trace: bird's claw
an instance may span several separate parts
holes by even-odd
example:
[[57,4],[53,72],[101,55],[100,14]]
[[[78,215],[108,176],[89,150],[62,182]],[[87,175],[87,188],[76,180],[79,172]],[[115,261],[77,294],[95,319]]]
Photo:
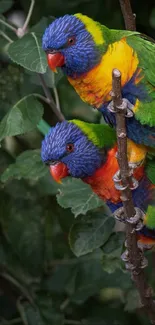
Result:
[[119,221],[124,223],[128,223],[136,226],[135,227],[133,230],[134,231],[140,231],[143,227],[144,226],[143,223],[144,217],[145,215],[142,210],[136,207],[135,209],[136,213],[135,213],[134,217],[129,218],[125,218],[124,212],[124,208],[122,207],[118,208],[114,213],[114,215],[115,219]]
[[[115,188],[120,191],[121,191],[125,190],[128,186],[129,185],[124,186],[121,184],[122,180],[121,179],[120,170],[118,170],[113,177],[113,180],[115,184]],[[133,177],[131,177],[132,185],[131,183],[130,189],[133,190],[137,188],[139,184],[137,180]],[[134,173],[132,172],[134,171],[130,170],[129,175],[130,176]]]
[[115,219],[121,222],[126,223],[126,219],[124,213],[124,209],[125,208],[121,207],[117,209],[114,214]]
[[142,251],[144,251],[149,250],[153,248],[153,245],[149,244],[145,244],[140,242],[140,241],[137,242],[138,248]]
[[[126,269],[132,271],[134,271],[137,267],[134,266],[130,261],[128,250],[125,250],[123,254],[121,256],[122,261],[126,262],[125,263]],[[141,265],[138,267],[142,269],[148,266],[148,260],[143,256],[141,260]]]
[[[124,98],[122,98],[122,104],[116,107],[120,109],[120,110],[125,109],[126,109],[126,115],[124,115],[128,118],[133,117],[134,114],[132,110],[134,106],[135,105],[132,105],[128,99]],[[108,105],[107,107],[110,112],[115,113],[116,113],[115,108],[114,110],[113,99]],[[111,94],[112,96],[112,91]]]
[[136,231],[140,231],[143,227],[144,226],[143,223],[144,217],[145,215],[143,211],[137,207],[135,207],[135,212],[136,212],[134,216],[126,219],[126,222],[130,223],[128,224],[136,225],[135,229],[133,230]]

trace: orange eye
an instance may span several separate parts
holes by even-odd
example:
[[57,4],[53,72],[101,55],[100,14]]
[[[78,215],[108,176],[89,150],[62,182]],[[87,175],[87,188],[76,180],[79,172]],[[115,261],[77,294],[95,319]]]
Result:
[[74,145],[70,143],[71,144],[67,144],[66,148],[67,152],[69,152],[70,153],[74,151]]
[[75,44],[75,37],[71,37],[69,38],[67,43],[69,44],[67,45],[71,45]]

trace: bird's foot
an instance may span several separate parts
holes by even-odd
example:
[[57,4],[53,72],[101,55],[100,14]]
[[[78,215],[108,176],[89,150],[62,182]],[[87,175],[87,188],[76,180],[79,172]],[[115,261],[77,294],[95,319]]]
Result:
[[[113,180],[115,184],[115,188],[120,191],[121,191],[125,190],[128,186],[129,185],[124,186],[122,185],[122,181],[120,173],[120,170],[118,170],[113,177]],[[130,168],[129,172],[129,176],[131,176],[131,180],[130,189],[133,190],[137,188],[139,183],[138,182],[133,176],[132,178],[133,172],[133,165],[132,163],[132,168]]]
[[[134,266],[130,261],[129,253],[127,249],[126,249],[122,255],[121,256],[122,261],[126,262],[125,263],[126,269],[130,271],[132,271],[136,270],[137,266]],[[138,267],[142,269],[148,266],[148,262],[146,258],[143,256],[142,255],[141,263],[142,264]]]
[[140,231],[143,227],[144,226],[143,222],[145,215],[143,211],[137,207],[135,207],[135,212],[136,212],[134,216],[126,219],[127,223],[134,225],[135,225],[135,227],[133,231]]
[[137,243],[138,247],[141,251],[145,251],[150,250],[155,246],[151,244],[145,244],[139,241]]
[[133,230],[134,231],[140,231],[143,227],[144,226],[143,223],[144,217],[145,215],[142,210],[136,207],[135,210],[136,213],[135,213],[134,217],[128,218],[126,218],[124,213],[124,209],[125,208],[121,207],[115,211],[114,214],[115,219],[119,221],[124,223],[128,223],[136,226],[135,227]]
[[[133,109],[134,105],[132,105],[128,99],[124,98],[122,98],[122,104],[117,107],[120,109],[126,109],[126,117],[128,118],[133,117],[134,113],[133,114]],[[110,112],[115,113],[116,113],[116,112],[114,108],[113,99],[108,105],[107,107]]]

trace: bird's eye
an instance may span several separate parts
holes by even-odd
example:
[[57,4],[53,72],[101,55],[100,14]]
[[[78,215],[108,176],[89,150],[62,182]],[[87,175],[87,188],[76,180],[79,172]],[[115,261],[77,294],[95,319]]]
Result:
[[71,153],[72,152],[74,151],[74,146],[71,142],[70,144],[67,144],[66,148],[67,152]]
[[76,44],[75,43],[75,37],[74,36],[69,38],[68,39],[67,44],[70,45]]

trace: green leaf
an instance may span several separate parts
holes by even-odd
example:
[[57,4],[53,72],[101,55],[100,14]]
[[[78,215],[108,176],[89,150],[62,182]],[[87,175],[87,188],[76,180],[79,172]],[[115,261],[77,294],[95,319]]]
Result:
[[8,49],[8,54],[11,59],[18,64],[29,70],[39,73],[46,73],[47,63],[46,55],[42,48],[41,41],[41,35],[34,32],[32,32],[25,35],[25,36],[18,40],[10,44],[10,45]]
[[38,296],[36,302],[39,308],[41,316],[45,320],[46,324],[55,325],[63,325],[64,323],[64,318],[63,314],[61,314],[59,310],[57,310],[54,308],[52,298],[47,296],[46,293],[44,296],[43,294]]
[[116,269],[121,268],[122,263],[121,259],[121,255],[125,238],[125,234],[122,232],[112,233],[109,239],[105,244],[102,249],[103,253],[102,263],[103,269],[106,272],[110,274],[114,273]]
[[57,196],[57,200],[60,205],[64,208],[71,208],[71,210],[75,216],[76,217],[80,214],[84,215],[90,210],[104,205],[103,201],[94,193],[92,191],[89,185],[85,184],[85,183],[78,179],[66,179],[61,186],[59,194]]
[[135,289],[133,289],[129,291],[128,292],[126,299],[125,311],[132,312],[136,309],[141,308],[142,306],[140,299],[140,297],[139,292]]
[[103,260],[102,264],[103,268],[104,271],[110,274],[114,273],[116,269],[121,268],[121,258],[115,257],[110,257],[107,255],[103,255]]
[[34,307],[33,307],[28,303],[27,302],[23,303],[19,302],[18,307],[20,313],[23,321],[24,321],[24,324],[29,325],[46,325],[42,318],[38,309]]
[[119,258],[122,252],[123,246],[125,239],[125,233],[123,232],[118,232],[116,233],[112,233],[110,237],[103,247],[102,250],[104,252],[104,256],[105,254],[111,257],[117,257]]
[[52,23],[52,21],[56,18],[52,17],[54,18],[48,17],[42,17],[39,22],[35,25],[32,26],[30,30],[30,32],[34,32],[38,34],[38,33],[43,34],[46,28],[47,26],[48,28],[48,25]]
[[97,248],[98,248],[104,244],[108,239],[113,230],[113,229],[115,222],[114,218],[110,217],[103,212],[98,212],[92,211],[94,212],[88,212],[90,213],[85,216],[81,216],[77,218],[77,219],[71,228],[69,238],[70,246],[74,254],[79,257],[80,256],[92,252]]
[[35,150],[28,150],[20,154],[17,158],[15,163],[10,165],[9,166],[4,172],[1,177],[1,181],[4,182],[4,183],[13,178],[19,179],[23,178],[28,179],[38,180],[40,178],[44,176],[48,173],[48,170],[42,162],[41,159],[40,152],[39,148]]
[[4,204],[4,198],[1,194],[0,207],[1,205],[0,221],[5,237],[7,241],[11,246],[12,252],[17,256],[20,261],[21,265],[33,275],[38,277],[43,267],[44,245],[44,226],[41,218],[42,216],[43,210],[38,201],[22,200],[24,199],[17,200],[6,198],[5,202],[8,202]]
[[10,9],[13,4],[13,1],[11,0],[1,0],[0,3],[0,14],[1,14],[5,12],[9,9]]
[[35,128],[38,123],[40,120],[43,114],[43,107],[41,103],[32,95],[23,98],[13,106],[13,107],[4,117],[0,123],[0,141],[7,136],[13,136],[25,133],[30,131]]

